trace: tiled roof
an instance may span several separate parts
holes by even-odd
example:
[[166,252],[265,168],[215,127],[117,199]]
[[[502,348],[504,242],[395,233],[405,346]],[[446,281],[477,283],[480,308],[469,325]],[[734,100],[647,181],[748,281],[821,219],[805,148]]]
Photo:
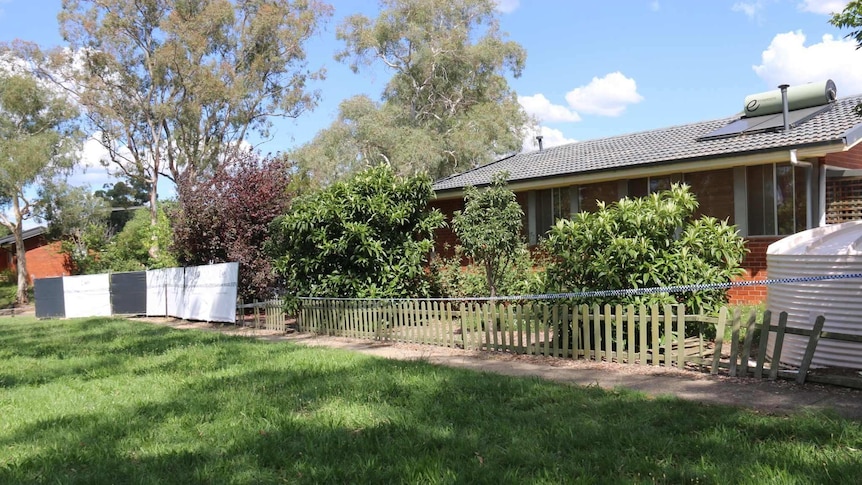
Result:
[[758,152],[845,141],[845,134],[854,127],[862,127],[862,121],[853,109],[862,99],[862,95],[839,99],[830,110],[821,113],[799,126],[786,131],[745,134],[733,137],[701,141],[699,138],[735,120],[737,116],[594,140],[573,143],[525,153],[519,153],[471,170],[438,180],[434,185],[434,191],[457,189],[470,185],[479,186],[488,184],[495,173],[507,171],[511,182],[634,167],[740,155]]
[[[36,226],[36,227],[22,231],[23,238],[25,241],[30,238],[44,234],[48,230],[43,226]],[[14,244],[15,241],[14,234],[11,234],[4,237],[0,237],[0,246],[8,244]]]

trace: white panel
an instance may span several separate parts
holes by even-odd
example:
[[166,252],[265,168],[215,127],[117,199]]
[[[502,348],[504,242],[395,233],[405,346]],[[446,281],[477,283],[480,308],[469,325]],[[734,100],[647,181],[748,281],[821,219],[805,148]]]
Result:
[[225,322],[235,323],[238,274],[238,263],[223,263],[211,265],[186,268],[186,301],[184,319]]
[[108,274],[92,275],[68,276],[63,278],[65,313],[66,318],[101,316],[111,316],[110,291],[110,279]]
[[147,316],[167,316],[167,271],[163,269],[157,270],[150,270],[146,271],[147,298]]
[[166,274],[166,303],[167,315],[179,318],[187,318],[185,308],[187,307],[185,295],[184,268],[168,268],[164,270]]

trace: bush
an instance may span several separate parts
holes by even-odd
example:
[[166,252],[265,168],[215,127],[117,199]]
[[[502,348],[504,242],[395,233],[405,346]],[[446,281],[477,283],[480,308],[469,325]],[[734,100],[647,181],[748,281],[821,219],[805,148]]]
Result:
[[[451,298],[474,297],[486,297],[490,295],[490,290],[484,269],[476,264],[461,265],[464,258],[462,247],[456,245],[454,257],[448,258],[436,258],[431,265],[431,271],[433,279],[433,296]],[[544,272],[540,261],[536,261],[524,244],[514,251],[509,265],[505,268],[498,270],[497,294],[505,296],[514,296],[543,293],[545,287]]]
[[267,247],[274,260],[274,268],[283,279],[288,295],[340,297],[421,297],[429,295],[430,283],[425,270],[433,243],[433,231],[443,225],[443,218],[439,211],[427,209],[428,200],[433,196],[431,181],[427,176],[398,177],[390,167],[382,165],[361,172],[344,182],[338,182],[320,191],[307,194],[295,199],[289,212],[275,220],[271,226],[271,240]]
[[[652,194],[644,198],[624,199],[608,206],[601,203],[598,212],[577,214],[570,220],[559,220],[542,245],[551,258],[547,276],[550,291],[573,292],[698,284],[725,283],[742,273],[741,264],[746,251],[743,238],[738,235],[735,227],[711,217],[690,220],[697,207],[697,200],[686,185],[674,185],[670,190]],[[666,293],[586,299],[577,303],[602,304],[647,304],[684,303],[689,311],[711,313],[727,302],[727,290],[714,290],[671,294]]]

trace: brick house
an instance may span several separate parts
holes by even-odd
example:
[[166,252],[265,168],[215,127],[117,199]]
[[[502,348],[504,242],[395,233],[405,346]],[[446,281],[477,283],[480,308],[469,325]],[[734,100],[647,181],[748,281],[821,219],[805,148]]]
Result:
[[[434,187],[437,198],[431,203],[450,219],[453,212],[463,208],[463,187],[487,185],[496,172],[509,172],[509,187],[515,192],[524,212],[524,235],[533,246],[556,220],[580,211],[595,210],[596,201],[612,202],[627,196],[640,196],[666,188],[675,181],[689,184],[700,202],[699,214],[730,220],[745,238],[750,251],[744,263],[745,279],[757,280],[766,278],[766,247],[784,236],[817,226],[862,219],[862,129],[862,119],[853,110],[862,100],[862,95],[835,100],[833,83],[832,98],[813,106],[780,109],[777,114],[737,116],[558,146],[537,151],[515,154],[480,167],[436,181]],[[733,288],[730,300],[735,303],[765,301],[766,286]],[[457,241],[450,227],[436,233],[438,251]]]
[[[46,227],[40,226],[23,231],[23,237],[26,250],[27,266],[31,285],[34,279],[49,277],[70,275],[68,268],[68,261],[66,255],[60,252],[60,242],[49,242],[46,237]],[[15,239],[13,234],[0,238],[0,272],[10,271],[15,272],[17,263],[16,255]]]

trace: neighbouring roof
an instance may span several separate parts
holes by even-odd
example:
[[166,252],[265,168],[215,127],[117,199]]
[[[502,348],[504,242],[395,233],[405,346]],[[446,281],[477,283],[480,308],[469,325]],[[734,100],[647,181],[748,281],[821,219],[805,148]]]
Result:
[[479,186],[489,184],[493,175],[502,171],[509,172],[509,182],[523,181],[625,168],[710,159],[839,142],[852,146],[862,135],[862,121],[853,109],[862,100],[862,94],[837,100],[830,109],[815,116],[801,125],[786,132],[782,131],[755,133],[725,138],[697,141],[703,136],[738,119],[739,115],[725,118],[600,139],[573,143],[525,153],[519,153],[471,170],[438,180],[433,187],[436,192],[459,189],[469,185]]
[[[45,234],[47,231],[46,227],[42,226],[39,226],[29,229],[23,231],[22,236],[25,241],[28,239]],[[11,244],[15,244],[15,238],[13,234],[7,235],[9,236],[0,237],[0,246]]]

